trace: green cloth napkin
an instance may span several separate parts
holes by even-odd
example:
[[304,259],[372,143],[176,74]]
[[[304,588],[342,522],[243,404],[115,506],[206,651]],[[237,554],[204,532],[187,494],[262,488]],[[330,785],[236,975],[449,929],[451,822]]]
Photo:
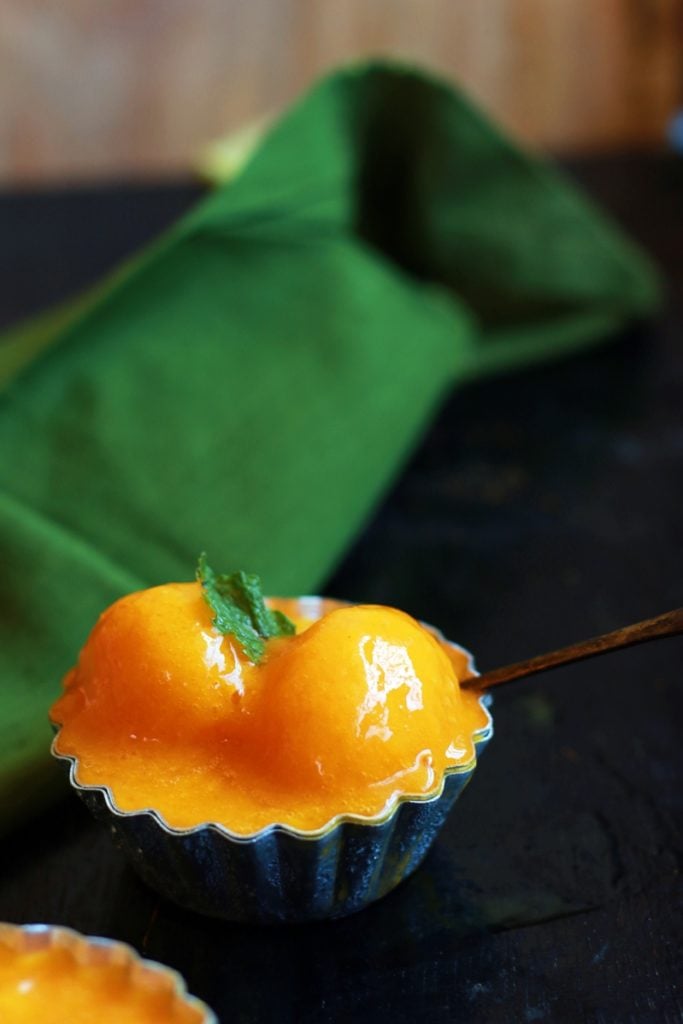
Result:
[[320,587],[400,468],[445,392],[458,380],[559,355],[590,343],[654,309],[657,281],[648,261],[554,169],[511,144],[455,88],[409,67],[378,63],[341,71],[326,78],[270,129],[235,180],[218,188],[154,244],[77,302],[10,332],[0,349],[0,825],[6,827],[53,796],[46,711],[101,609],[126,591],[163,581],[191,578],[199,550],[206,549],[216,568],[244,567],[262,575],[268,593],[301,593]]

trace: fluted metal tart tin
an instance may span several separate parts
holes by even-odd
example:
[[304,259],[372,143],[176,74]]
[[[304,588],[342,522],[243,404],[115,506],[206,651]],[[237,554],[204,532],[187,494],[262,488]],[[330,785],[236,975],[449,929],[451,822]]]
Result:
[[[476,762],[494,732],[487,695],[480,698],[488,723],[474,735],[475,758],[468,764],[445,771],[439,791],[423,798],[400,796],[388,810],[374,817],[346,814],[331,819],[321,830],[307,832],[277,822],[250,836],[238,835],[219,823],[208,822],[188,829],[172,829],[153,808],[127,813],[118,808],[110,787],[83,785],[78,779],[78,758],[58,752],[58,726],[51,753],[67,768],[71,785],[96,817],[107,824],[114,839],[142,879],[157,892],[181,906],[209,916],[240,922],[263,923],[299,922],[340,917],[354,913],[385,895],[413,872],[423,860],[455,802],[475,772]],[[422,623],[460,662],[459,678],[478,675],[471,653],[446,639],[435,627]],[[299,615],[315,619],[343,602],[305,596],[297,601]]]
[[184,980],[178,972],[162,964],[142,957],[129,945],[118,941],[100,937],[85,936],[67,927],[43,924],[20,925],[0,922],[0,941],[20,953],[29,953],[54,948],[71,951],[80,965],[84,967],[111,964],[131,966],[128,976],[130,986],[141,985],[169,995],[172,1001],[169,1007],[169,1020],[174,1007],[192,1007],[199,1015],[198,1024],[219,1024],[216,1016],[206,1004],[188,993]]

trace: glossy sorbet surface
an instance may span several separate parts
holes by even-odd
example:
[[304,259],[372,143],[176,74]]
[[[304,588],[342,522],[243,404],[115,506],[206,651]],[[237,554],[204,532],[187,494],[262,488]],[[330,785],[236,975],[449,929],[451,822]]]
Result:
[[57,752],[79,756],[78,780],[85,785],[109,785],[121,810],[156,809],[173,828],[188,828],[207,821],[219,822],[238,834],[250,834],[276,822],[313,832],[340,814],[375,815],[390,807],[400,794],[419,796],[438,791],[445,768],[468,765],[474,757],[473,734],[489,724],[476,692],[459,688],[458,679],[467,673],[464,655],[440,642],[406,613],[378,606],[338,606],[315,621],[296,616],[297,604],[286,600],[268,602],[295,619],[297,635],[267,641],[265,659],[257,666],[246,660],[234,638],[217,633],[198,583],[165,585],[129,595],[112,605],[101,617],[65,682],[65,692],[52,709],[52,719],[62,725]]
[[200,1024],[203,1018],[202,1010],[180,1002],[164,978],[161,984],[155,972],[136,970],[122,957],[120,962],[84,962],[84,957],[68,949],[53,947],[32,951],[18,951],[0,938],[0,1021],[6,1024],[128,1024]]

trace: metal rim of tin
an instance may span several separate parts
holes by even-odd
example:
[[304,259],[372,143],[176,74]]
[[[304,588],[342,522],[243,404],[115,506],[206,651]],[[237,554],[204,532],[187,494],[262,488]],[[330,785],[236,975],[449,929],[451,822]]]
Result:
[[0,922],[0,942],[4,941],[18,952],[33,952],[50,948],[65,949],[74,952],[80,964],[84,966],[107,963],[130,964],[131,968],[129,983],[133,987],[139,977],[144,976],[158,982],[180,1005],[194,1009],[202,1014],[201,1024],[218,1024],[218,1019],[211,1009],[201,1000],[189,993],[184,979],[179,972],[157,961],[143,957],[130,945],[121,941],[97,936],[87,936],[66,926],[35,923],[22,925]]
[[[316,841],[329,837],[334,830],[346,824],[364,825],[371,828],[385,825],[404,804],[423,804],[437,801],[442,796],[447,779],[453,775],[472,774],[476,766],[478,745],[487,743],[493,734],[493,721],[489,710],[491,696],[483,693],[478,699],[487,719],[487,724],[473,733],[474,756],[468,763],[447,768],[443,773],[438,788],[430,793],[422,795],[401,794],[374,816],[345,813],[334,816],[318,830],[304,830],[276,821],[251,834],[236,833],[219,822],[203,822],[188,828],[176,828],[168,824],[160,813],[150,806],[126,812],[117,806],[113,792],[109,786],[82,784],[77,777],[79,764],[78,756],[61,752],[57,748],[61,724],[52,722],[55,733],[51,746],[51,755],[67,766],[70,784],[77,792],[101,794],[108,811],[117,818],[131,818],[142,815],[152,818],[161,830],[170,836],[186,836],[209,830],[216,832],[232,842],[240,844],[254,843],[273,832],[284,833],[300,840]],[[324,608],[348,607],[350,602],[313,595],[296,597],[302,617],[321,618]],[[439,629],[425,622],[419,623],[442,644],[464,657],[468,677],[479,676],[472,653],[460,645],[447,639]]]

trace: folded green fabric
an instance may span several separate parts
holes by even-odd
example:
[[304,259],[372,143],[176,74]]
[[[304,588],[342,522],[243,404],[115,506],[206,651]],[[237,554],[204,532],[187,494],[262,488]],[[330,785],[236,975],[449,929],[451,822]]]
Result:
[[152,246],[79,301],[10,333],[0,349],[0,673],[0,824],[7,826],[52,797],[54,778],[49,770],[47,709],[100,610],[123,592],[162,581],[191,578],[198,551],[206,549],[216,567],[258,571],[270,593],[297,593],[319,588],[390,483],[445,392],[457,381],[576,349],[651,311],[657,300],[657,280],[647,260],[553,169],[511,144],[452,87],[403,65],[372,64],[336,73],[322,82],[269,131],[236,180],[218,188]]

